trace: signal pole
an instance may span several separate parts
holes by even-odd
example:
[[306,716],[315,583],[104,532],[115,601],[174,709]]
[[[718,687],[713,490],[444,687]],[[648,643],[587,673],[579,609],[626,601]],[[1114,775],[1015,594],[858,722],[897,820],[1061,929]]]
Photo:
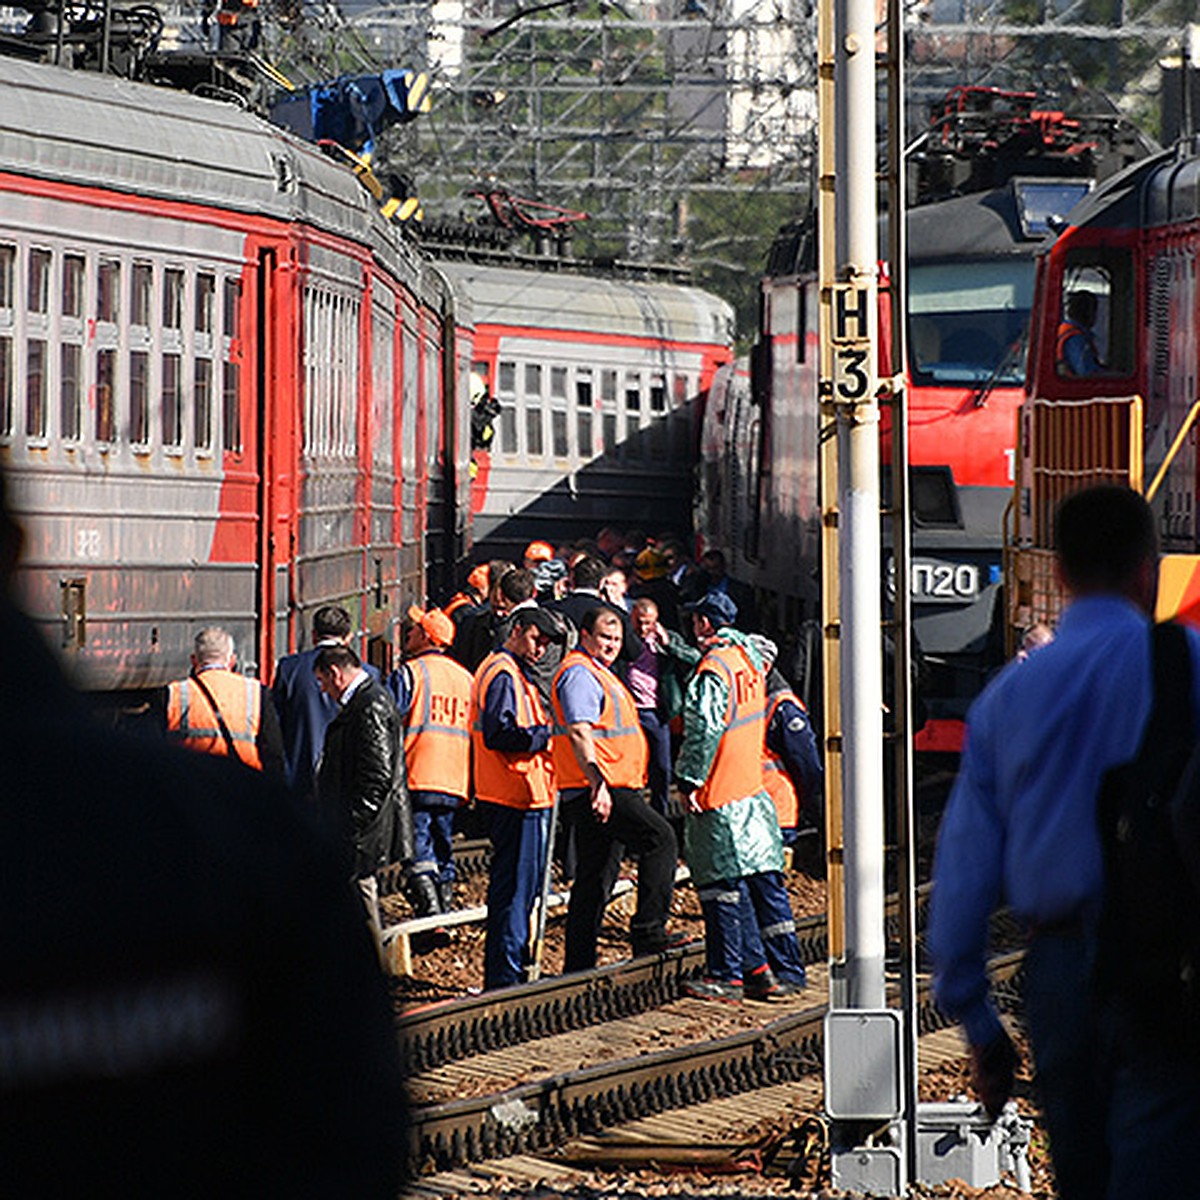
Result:
[[[826,529],[836,520],[836,553],[822,563],[823,575],[836,569],[836,590],[827,593],[826,629],[836,620],[840,723],[835,735],[840,765],[841,807],[830,816],[831,892],[840,879],[845,929],[831,932],[830,1005],[825,1034],[825,1104],[831,1121],[833,1186],[874,1195],[899,1195],[908,1181],[903,1128],[902,1013],[885,1007],[883,705],[878,366],[878,234],[876,146],[875,0],[821,0],[819,42],[820,244],[823,423],[834,423],[836,451],[824,458],[823,496],[831,498],[831,475],[836,474],[836,512],[824,505]],[[841,846],[831,843],[840,829]]]

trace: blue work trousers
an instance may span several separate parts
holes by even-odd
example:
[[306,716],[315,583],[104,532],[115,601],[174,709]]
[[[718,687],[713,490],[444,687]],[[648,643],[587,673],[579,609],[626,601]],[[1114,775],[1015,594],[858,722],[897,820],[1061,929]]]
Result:
[[1024,1002],[1035,1062],[1038,1089],[1045,1118],[1060,1200],[1146,1200],[1195,1194],[1195,1148],[1200,1137],[1200,1065],[1186,1057],[1137,1049],[1115,1015],[1098,1011],[1091,980],[1091,943],[1080,933],[1039,932],[1033,936],[1026,956]]
[[456,877],[452,848],[453,826],[459,799],[440,793],[415,792],[410,795],[414,832],[414,858],[409,872],[410,876],[427,875],[436,883],[442,885],[452,884]]
[[539,898],[545,862],[550,810],[545,808],[531,811],[478,800],[479,808],[483,811],[493,849],[487,896],[488,915],[485,944],[485,989],[522,982],[525,978],[530,936],[530,917],[535,901]]
[[781,872],[772,871],[704,885],[698,891],[705,923],[706,973],[709,978],[728,981],[740,981],[749,973],[757,973],[767,961],[781,980],[804,982],[806,975],[795,934],[795,923]]
[[651,807],[661,816],[667,816],[669,785],[672,772],[670,728],[668,724],[661,720],[654,709],[638,708],[638,717],[649,748],[648,779]]

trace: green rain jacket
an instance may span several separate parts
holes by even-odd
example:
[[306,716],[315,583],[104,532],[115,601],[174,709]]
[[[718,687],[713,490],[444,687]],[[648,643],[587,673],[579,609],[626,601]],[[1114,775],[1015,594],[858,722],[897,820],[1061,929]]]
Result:
[[[712,811],[686,814],[684,829],[684,854],[697,887],[769,871],[782,871],[784,866],[782,839],[774,805],[764,788]],[[695,790],[707,778],[725,729],[729,690],[723,676],[713,671],[694,674],[687,688],[683,711],[684,737],[676,769],[677,784],[685,791]],[[757,669],[763,670],[763,660],[746,635],[730,627],[720,629],[720,644],[741,646]]]

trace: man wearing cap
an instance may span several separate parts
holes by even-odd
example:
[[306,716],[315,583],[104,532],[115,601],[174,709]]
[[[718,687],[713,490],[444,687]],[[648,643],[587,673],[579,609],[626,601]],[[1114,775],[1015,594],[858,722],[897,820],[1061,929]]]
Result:
[[414,837],[413,857],[406,867],[406,882],[418,916],[447,911],[452,907],[455,871],[451,846],[455,810],[468,800],[470,765],[469,721],[471,674],[446,654],[455,634],[453,621],[441,610],[431,609],[418,615],[405,640],[406,661],[388,679],[405,727],[405,758]]
[[679,588],[671,581],[667,555],[655,547],[646,547],[636,557],[634,567],[634,581],[629,592],[635,600],[643,597],[652,600],[657,607],[659,619],[666,628],[680,631],[679,608]]
[[556,630],[550,614],[537,606],[519,609],[505,644],[485,659],[473,678],[470,709],[471,749],[475,796],[486,821],[493,847],[487,898],[488,914],[485,947],[485,988],[492,988],[520,982],[525,976],[532,907],[538,896],[545,863],[549,816],[556,787],[550,743],[551,727],[539,695],[524,673],[527,666],[539,661]]
[[483,604],[488,590],[488,565],[478,563],[468,574],[462,589],[458,592],[444,605],[443,612],[457,624],[466,612]]
[[539,564],[552,560],[555,556],[554,548],[548,542],[538,540],[530,542],[525,549],[523,559],[523,565],[527,570],[535,571]]
[[[691,606],[694,637],[705,653],[688,688],[684,708],[684,736],[675,775],[685,799],[685,852],[700,899],[705,922],[706,978],[686,986],[690,995],[729,1001],[770,998],[793,994],[804,988],[805,973],[795,936],[795,925],[783,879],[782,839],[774,807],[762,783],[766,692],[762,657],[746,635],[732,627],[738,610],[727,594],[710,592]],[[755,958],[742,929],[741,892],[743,882],[749,893],[760,935],[778,980]]]
[[565,657],[554,681],[554,762],[564,821],[576,825],[578,862],[569,905],[566,930],[565,971],[587,970],[596,965],[596,943],[612,875],[606,869],[618,841],[638,858],[638,904],[629,932],[635,956],[652,953],[668,945],[665,927],[670,908],[677,851],[674,833],[666,820],[646,804],[641,794],[647,778],[648,752],[633,696],[611,669],[621,646],[622,628],[618,615],[598,606],[584,615],[579,646]]

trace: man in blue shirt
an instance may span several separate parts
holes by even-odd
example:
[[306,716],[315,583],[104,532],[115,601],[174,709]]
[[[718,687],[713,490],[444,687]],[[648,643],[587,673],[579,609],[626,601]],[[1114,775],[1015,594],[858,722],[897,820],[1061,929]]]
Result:
[[[1157,550],[1153,515],[1143,498],[1125,488],[1099,487],[1073,494],[1059,507],[1055,522],[1057,568],[1071,599],[1052,643],[1002,671],[972,706],[961,769],[945,813],[936,854],[928,943],[934,961],[936,997],[944,1012],[962,1022],[972,1049],[976,1086],[989,1113],[999,1113],[1011,1089],[1015,1053],[990,998],[985,970],[988,917],[1002,900],[1028,926],[1025,1008],[1060,1196],[1065,1200],[1186,1195],[1192,1187],[1191,1150],[1200,1127],[1200,1074],[1195,1067],[1135,1053],[1110,1012],[1094,1001],[1091,967],[1104,880],[1095,804],[1106,771],[1135,758],[1152,708],[1150,633],[1157,589]],[[1194,686],[1200,682],[1200,637],[1190,640]]]
[[1096,294],[1087,290],[1079,290],[1069,293],[1066,302],[1066,320],[1060,324],[1057,333],[1057,356],[1060,374],[1075,378],[1090,376],[1101,370],[1101,364],[1093,330],[1098,312],[1098,302]]

